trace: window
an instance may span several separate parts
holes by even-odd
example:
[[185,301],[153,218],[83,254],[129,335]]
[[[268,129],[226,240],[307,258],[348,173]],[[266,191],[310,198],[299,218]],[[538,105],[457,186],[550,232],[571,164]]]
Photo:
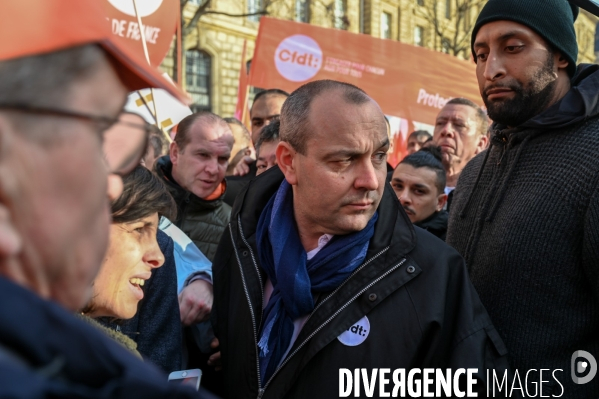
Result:
[[296,0],[295,15],[295,19],[297,22],[301,22],[308,23],[309,21],[309,11],[310,5],[309,0]]
[[445,9],[445,18],[447,19],[451,19],[451,0],[446,0]]
[[424,46],[424,28],[420,26],[416,26],[414,30],[414,44],[417,46]]
[[[248,8],[248,14],[250,14],[258,12],[262,10],[263,4],[263,0],[247,0]],[[247,17],[250,21],[259,22],[260,16],[261,15],[252,15]]]
[[424,0],[417,0],[418,7],[419,6],[424,6]]
[[392,16],[390,13],[386,12],[382,12],[381,15],[381,23],[380,21],[381,29],[381,38],[387,39],[391,39],[391,24]]
[[346,0],[334,0],[334,27],[338,29],[347,29],[349,25],[349,21],[348,21],[346,13],[347,9],[347,5]]
[[193,112],[204,111],[211,111],[210,87],[211,63],[211,57],[205,52],[196,49],[186,51],[186,88],[191,97],[193,102],[190,107]]

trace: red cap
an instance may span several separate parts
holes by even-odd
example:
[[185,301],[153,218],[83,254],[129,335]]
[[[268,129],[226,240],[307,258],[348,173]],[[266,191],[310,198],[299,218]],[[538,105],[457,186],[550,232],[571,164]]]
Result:
[[164,89],[184,103],[189,103],[190,99],[185,93],[164,77],[142,57],[117,40],[112,34],[109,21],[104,10],[98,2],[107,0],[0,0],[0,15],[4,16],[0,28],[0,61],[53,52],[82,45],[95,43],[99,45],[115,59],[115,69],[123,82],[131,91],[151,87]]

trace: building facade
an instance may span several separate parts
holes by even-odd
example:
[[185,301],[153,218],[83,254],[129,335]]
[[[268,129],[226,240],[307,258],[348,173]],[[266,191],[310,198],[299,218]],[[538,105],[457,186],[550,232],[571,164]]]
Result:
[[[237,96],[238,80],[244,40],[247,44],[246,57],[249,67],[259,26],[260,12],[274,17],[360,33],[425,47],[466,59],[470,58],[470,33],[479,12],[486,0],[210,0],[209,7],[202,7],[201,17],[195,14],[206,0],[187,0],[183,12],[183,18],[187,27],[184,31],[183,46],[182,85],[193,97],[192,110],[209,110],[225,117],[232,116],[235,111]],[[582,10],[575,24],[579,45],[578,63],[595,63],[595,34],[598,18]],[[175,50],[173,45],[161,68],[174,77],[176,73]]]

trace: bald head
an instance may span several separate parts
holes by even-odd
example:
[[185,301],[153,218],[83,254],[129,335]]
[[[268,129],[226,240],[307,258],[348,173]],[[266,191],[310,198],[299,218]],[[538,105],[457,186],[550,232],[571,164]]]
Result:
[[[191,140],[191,135],[194,134],[208,135],[205,139],[215,139],[222,136],[224,140],[231,142],[231,148],[235,140],[231,130],[229,126],[225,120],[219,116],[211,112],[199,112],[188,116],[185,118],[178,124],[177,131],[174,141],[182,152]],[[191,133],[192,131],[196,133]]]
[[[353,105],[370,105],[375,107],[380,111],[378,105],[361,89],[353,85],[347,83],[330,80],[321,80],[308,83],[302,86],[291,94],[283,105],[281,112],[281,117],[280,136],[281,140],[287,142],[297,151],[304,154],[306,150],[306,143],[310,137],[310,133],[315,127],[310,125],[311,115],[315,112],[321,110],[314,106],[317,98],[321,102],[323,96],[327,97],[326,101],[342,101],[345,103]],[[384,115],[381,110],[379,121],[386,130],[386,124]]]

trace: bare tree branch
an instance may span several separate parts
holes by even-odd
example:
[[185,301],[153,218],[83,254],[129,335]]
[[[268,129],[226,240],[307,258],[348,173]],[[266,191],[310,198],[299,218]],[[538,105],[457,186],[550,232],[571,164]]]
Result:
[[[193,29],[197,24],[202,15],[205,14],[206,10],[210,5],[211,0],[204,0],[198,7],[194,15],[187,24],[183,27],[183,33],[186,37]],[[181,0],[187,3],[188,0]]]
[[[446,51],[454,56],[458,56],[469,49],[470,41],[470,37],[473,27],[472,18],[472,10],[486,3],[486,0],[455,0],[451,1],[431,0],[426,0],[423,6],[417,7],[417,13],[425,19],[431,27],[434,34],[433,47],[436,50]],[[449,4],[451,7],[449,12],[444,8]],[[445,12],[439,13],[440,7]]]
[[223,15],[231,17],[244,17],[260,15],[268,15],[269,13],[268,11],[264,10],[256,12],[251,13],[239,14],[232,14],[224,12],[218,11],[214,11],[211,10],[204,12],[203,16],[204,15],[210,14],[217,15]]

